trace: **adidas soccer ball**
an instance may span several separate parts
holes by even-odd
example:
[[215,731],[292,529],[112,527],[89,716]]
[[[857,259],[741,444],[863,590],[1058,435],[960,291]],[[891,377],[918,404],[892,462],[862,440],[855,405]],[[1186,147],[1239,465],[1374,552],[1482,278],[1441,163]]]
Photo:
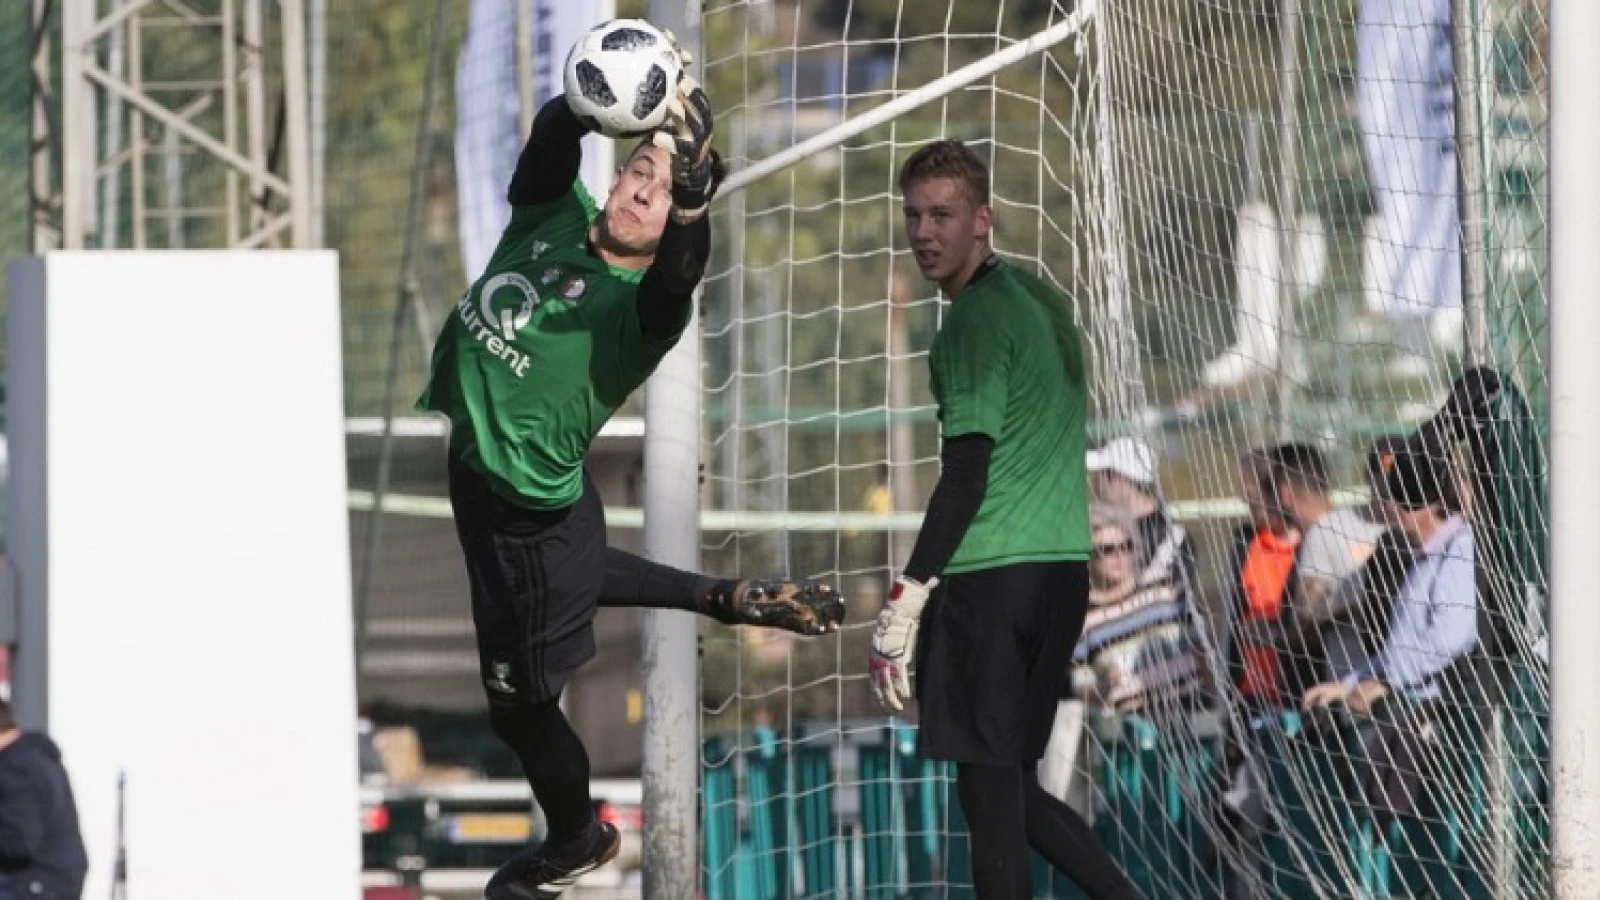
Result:
[[611,138],[638,136],[664,124],[671,94],[676,87],[681,71],[679,57],[662,32],[643,20],[617,19],[595,26],[577,41],[569,53],[565,67],[565,95],[572,110],[588,127]]

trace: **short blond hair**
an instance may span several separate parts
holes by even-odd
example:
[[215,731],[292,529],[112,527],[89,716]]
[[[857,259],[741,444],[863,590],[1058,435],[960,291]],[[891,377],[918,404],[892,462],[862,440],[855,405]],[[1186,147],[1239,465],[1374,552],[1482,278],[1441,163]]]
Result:
[[990,174],[987,166],[972,150],[959,140],[941,139],[922,146],[907,158],[900,169],[898,185],[903,196],[911,185],[921,181],[938,178],[951,178],[962,182],[969,198],[979,207],[990,203]]

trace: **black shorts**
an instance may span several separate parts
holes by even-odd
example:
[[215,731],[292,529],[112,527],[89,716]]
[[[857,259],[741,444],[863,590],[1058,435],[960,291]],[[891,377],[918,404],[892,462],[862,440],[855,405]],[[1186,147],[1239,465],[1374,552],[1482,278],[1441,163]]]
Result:
[[919,752],[927,758],[987,766],[1036,765],[1047,745],[1073,651],[1084,623],[1088,605],[1087,563],[1079,561],[1016,564],[946,577],[933,592],[921,618],[914,680],[920,713]]
[[497,495],[482,476],[452,457],[449,464],[450,495],[458,538],[463,549],[470,586],[482,681],[491,705],[518,705],[541,702],[558,696],[573,674],[596,654],[593,623],[604,584],[606,535],[602,506],[595,488],[586,475],[581,499],[568,509],[546,512],[527,510]]

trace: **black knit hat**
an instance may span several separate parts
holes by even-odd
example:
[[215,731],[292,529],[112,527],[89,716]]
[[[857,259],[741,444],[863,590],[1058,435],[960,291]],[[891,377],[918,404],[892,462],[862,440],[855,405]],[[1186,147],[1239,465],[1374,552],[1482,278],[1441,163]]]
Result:
[[1405,435],[1392,434],[1378,437],[1374,442],[1366,457],[1366,475],[1368,485],[1378,491],[1382,491],[1388,470],[1385,458],[1403,450],[1408,442]]
[[1439,504],[1447,509],[1454,508],[1456,501],[1455,483],[1446,451],[1430,447],[1414,438],[1385,437],[1376,442],[1369,458],[1369,476],[1384,498],[1405,509],[1419,509]]

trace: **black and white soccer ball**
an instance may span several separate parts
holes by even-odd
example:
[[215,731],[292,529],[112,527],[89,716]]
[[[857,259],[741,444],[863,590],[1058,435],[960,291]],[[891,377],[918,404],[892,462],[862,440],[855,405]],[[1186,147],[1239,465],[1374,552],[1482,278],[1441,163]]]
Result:
[[591,129],[612,138],[640,136],[664,124],[670,100],[682,72],[678,54],[661,31],[643,20],[618,18],[593,27],[573,45],[565,65],[565,94],[572,111]]

